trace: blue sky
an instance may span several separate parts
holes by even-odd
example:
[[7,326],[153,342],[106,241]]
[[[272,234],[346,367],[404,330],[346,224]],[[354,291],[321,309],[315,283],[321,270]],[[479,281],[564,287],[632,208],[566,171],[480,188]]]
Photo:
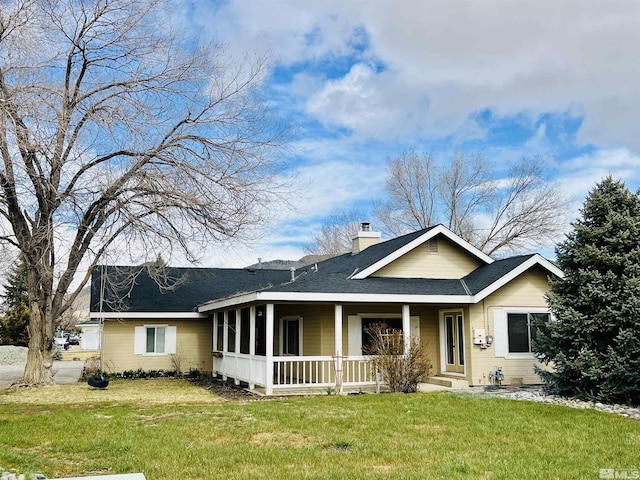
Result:
[[280,212],[258,241],[223,251],[211,251],[201,262],[208,266],[242,267],[261,259],[298,259],[303,255],[302,244],[311,240],[324,219],[333,212],[367,209],[383,194],[386,159],[409,149],[445,157],[456,149],[481,154],[496,165],[498,174],[520,158],[540,155],[546,160],[548,179],[557,180],[565,194],[577,199],[573,214],[577,216],[580,203],[598,180],[610,173],[635,191],[640,185],[640,136],[637,131],[640,108],[640,2],[570,1],[557,2],[453,1],[406,0],[401,2],[382,1],[280,0],[192,0],[184,10],[185,25],[226,44],[236,59],[248,54],[270,54],[274,61],[265,85],[280,116],[298,127],[290,165],[303,188],[291,199],[293,209]]

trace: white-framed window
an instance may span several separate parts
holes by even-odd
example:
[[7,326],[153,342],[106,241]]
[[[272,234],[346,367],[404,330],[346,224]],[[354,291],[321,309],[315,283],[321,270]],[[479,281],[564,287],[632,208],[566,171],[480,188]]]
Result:
[[547,308],[518,308],[514,307],[510,308],[498,309],[494,311],[494,328],[495,356],[507,358],[533,358],[534,354],[532,350],[532,345],[536,337],[536,330],[535,323],[540,320],[549,322],[550,314]]
[[390,335],[395,330],[403,331],[402,324],[402,317],[398,316],[382,318],[375,317],[373,318],[362,316],[361,319],[361,346],[362,354],[366,355],[371,352],[374,342],[374,329],[378,326],[384,326],[383,335]]
[[144,325],[135,327],[134,342],[134,354],[143,355],[168,355],[176,353],[176,345],[177,327],[168,325]]
[[145,353],[156,353],[163,354],[165,353],[165,349],[166,327],[162,326],[163,327],[157,326],[159,327],[146,327],[146,346]]
[[302,317],[294,316],[296,317],[284,317],[280,319],[280,354],[285,355],[298,356],[302,354],[303,326],[303,321]]
[[[392,314],[360,313],[356,315],[350,315],[347,317],[348,325],[348,356],[355,356],[366,355],[367,345],[371,341],[367,339],[367,327],[370,323],[381,322],[385,323],[393,329],[397,329],[402,330],[402,314]],[[410,316],[410,331],[411,337],[420,338],[420,316]]]

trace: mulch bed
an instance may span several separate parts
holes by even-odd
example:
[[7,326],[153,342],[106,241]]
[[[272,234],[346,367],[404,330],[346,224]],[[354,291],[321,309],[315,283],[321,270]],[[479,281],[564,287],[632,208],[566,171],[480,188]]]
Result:
[[197,385],[226,400],[235,401],[256,401],[273,399],[273,397],[267,397],[253,393],[248,390],[234,384],[217,379],[205,378],[203,379],[192,381]]

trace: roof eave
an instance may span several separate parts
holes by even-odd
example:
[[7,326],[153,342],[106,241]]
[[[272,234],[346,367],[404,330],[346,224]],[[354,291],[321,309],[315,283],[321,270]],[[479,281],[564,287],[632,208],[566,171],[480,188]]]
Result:
[[431,295],[399,294],[349,293],[295,292],[283,292],[271,291],[269,292],[256,292],[252,294],[235,297],[222,300],[209,302],[200,306],[197,310],[202,313],[255,302],[314,302],[339,303],[397,303],[430,304],[438,303],[447,304],[467,304],[472,303],[472,295]]
[[124,320],[133,319],[156,319],[160,320],[169,319],[200,319],[207,317],[198,312],[165,312],[167,311],[159,312],[153,312],[149,311],[141,312],[129,312],[90,312],[89,318],[94,319],[120,319]]

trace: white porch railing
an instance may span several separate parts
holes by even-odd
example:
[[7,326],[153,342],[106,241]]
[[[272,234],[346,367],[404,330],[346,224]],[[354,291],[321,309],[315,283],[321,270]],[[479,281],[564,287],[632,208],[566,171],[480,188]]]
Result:
[[[342,386],[374,385],[376,381],[376,373],[372,363],[372,357],[364,356],[344,357],[338,360],[330,356],[279,356],[273,358],[273,388],[280,388],[325,387],[336,386],[336,370],[341,370]],[[225,352],[222,358],[214,358],[213,370],[218,374],[254,385],[266,386],[268,368],[265,357],[231,353]]]
[[221,375],[231,377],[238,381],[243,381],[253,385],[266,385],[266,358],[261,356],[252,356],[245,354],[237,354],[227,352],[220,358],[214,358],[213,367],[216,372]]

